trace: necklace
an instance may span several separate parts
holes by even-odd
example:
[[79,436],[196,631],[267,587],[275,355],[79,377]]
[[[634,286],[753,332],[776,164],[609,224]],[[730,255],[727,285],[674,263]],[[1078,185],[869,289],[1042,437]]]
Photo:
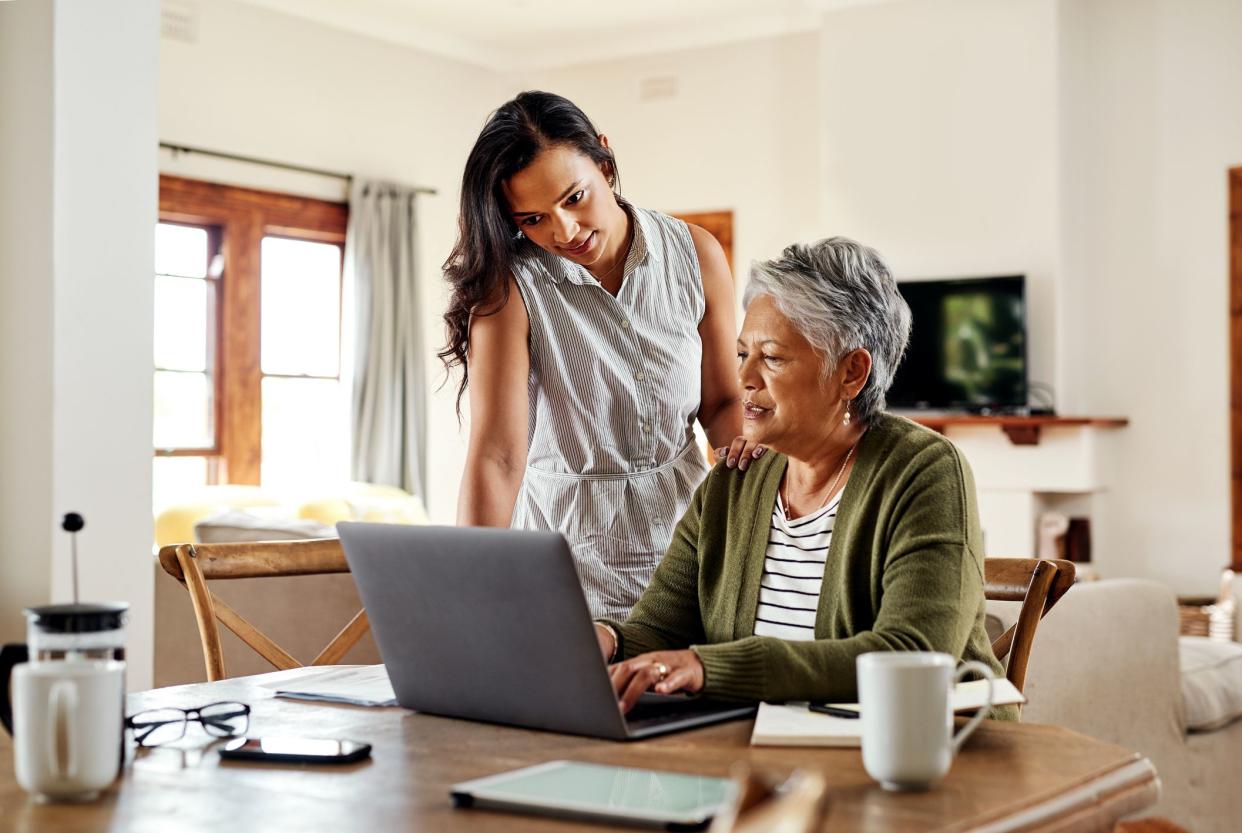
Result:
[[628,248],[625,255],[618,258],[616,263],[606,272],[603,275],[595,276],[595,280],[602,284],[604,280],[616,272],[618,267],[623,265],[628,259]]
[[[821,510],[826,506],[831,498],[836,493],[836,488],[858,444],[857,440],[850,448],[841,465],[828,491],[827,496],[818,508],[807,514],[812,514]],[[782,482],[781,489],[784,490],[781,495],[785,520],[792,520],[791,515],[791,509],[787,497],[787,489],[785,489],[785,482]]]
[[[626,243],[624,253],[619,253],[618,259],[609,270],[602,275],[596,276],[592,275],[596,281],[602,284],[604,280],[612,275],[618,268],[626,263],[628,259],[632,245],[633,235],[632,219],[631,224],[626,237]],[[587,269],[588,273],[591,271]]]

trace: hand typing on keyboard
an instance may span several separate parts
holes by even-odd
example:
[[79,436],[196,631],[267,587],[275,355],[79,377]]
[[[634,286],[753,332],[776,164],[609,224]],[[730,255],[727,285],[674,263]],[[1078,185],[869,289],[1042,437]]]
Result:
[[643,693],[650,690],[658,694],[670,694],[680,691],[692,694],[700,692],[704,683],[704,669],[698,656],[693,650],[647,652],[609,667],[609,674],[623,714],[630,711]]

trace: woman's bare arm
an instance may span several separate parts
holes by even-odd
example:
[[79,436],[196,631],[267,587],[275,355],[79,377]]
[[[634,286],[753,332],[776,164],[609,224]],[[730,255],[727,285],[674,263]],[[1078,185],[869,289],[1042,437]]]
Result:
[[505,527],[509,526],[526,464],[528,445],[529,318],[515,280],[510,279],[509,299],[493,314],[472,317],[468,352],[470,421],[469,446],[459,494],[457,521],[459,525]]
[[698,418],[714,449],[726,449],[729,465],[745,469],[757,447],[741,438],[742,408],[737,373],[736,344],[737,334],[732,277],[723,251],[718,241],[702,228],[690,224],[689,228],[698,255],[704,290],[705,314],[698,328],[702,344],[701,399]]

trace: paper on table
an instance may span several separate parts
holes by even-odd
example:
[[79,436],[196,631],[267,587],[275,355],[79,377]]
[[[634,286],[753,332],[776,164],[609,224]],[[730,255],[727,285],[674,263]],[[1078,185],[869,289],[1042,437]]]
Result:
[[[859,719],[841,718],[808,710],[806,703],[786,704],[760,703],[751,738],[751,745],[787,746],[857,747],[861,745],[861,725]],[[950,697],[954,711],[975,711],[987,701],[987,680],[958,683]],[[995,679],[994,705],[1026,703],[1025,698],[1008,679]],[[831,704],[848,709],[858,709],[857,704]]]
[[274,695],[285,698],[340,703],[364,706],[394,706],[398,704],[384,664],[365,666],[331,666],[317,673],[309,673],[292,681],[281,680],[266,686],[277,690]]
[[860,726],[858,719],[841,718],[808,710],[806,703],[779,704],[760,703],[752,732],[751,745],[762,746],[799,746],[856,747],[861,745]]

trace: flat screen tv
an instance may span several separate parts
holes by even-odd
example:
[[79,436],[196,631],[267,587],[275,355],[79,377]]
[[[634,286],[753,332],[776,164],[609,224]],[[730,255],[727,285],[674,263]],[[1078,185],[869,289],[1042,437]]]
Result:
[[1015,410],[1027,406],[1027,350],[1024,275],[943,280],[899,281],[899,289],[912,311],[912,329],[908,349],[888,394],[888,406],[897,409],[992,411]]

